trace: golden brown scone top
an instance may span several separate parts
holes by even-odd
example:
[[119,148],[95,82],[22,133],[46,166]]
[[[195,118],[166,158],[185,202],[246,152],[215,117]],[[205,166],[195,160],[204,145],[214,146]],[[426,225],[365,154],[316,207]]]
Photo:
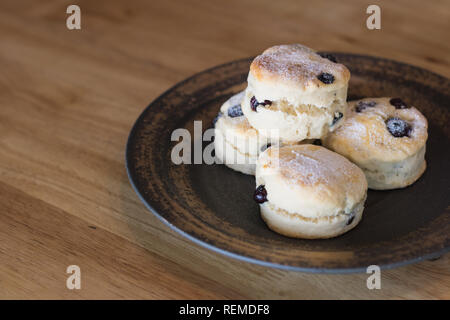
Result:
[[[350,101],[348,104],[347,118],[338,129],[331,133],[325,138],[324,143],[328,146],[340,153],[345,154],[352,160],[358,162],[370,161],[372,159],[384,161],[400,161],[414,154],[425,145],[428,136],[427,131],[427,120],[415,107],[411,106],[404,108],[397,108],[390,103],[391,98],[387,97],[381,98],[367,98],[355,101]],[[391,134],[387,126],[388,120],[393,118],[400,119],[406,122],[410,128],[408,135],[401,137],[396,137]]]
[[[305,46],[298,44],[290,44],[288,45],[280,45],[269,48],[254,59],[250,67],[250,74],[258,81],[265,81],[294,86],[304,89],[311,87],[340,87],[346,85],[350,78],[350,72],[343,64],[337,63],[322,57],[313,50]],[[325,83],[319,79],[322,73],[331,74],[334,78],[332,83]]]
[[367,190],[367,183],[364,173],[354,164],[342,156],[323,147],[309,144],[268,148],[261,160],[262,167],[271,171],[294,188],[308,189],[317,197],[327,201],[338,203],[344,202],[346,197],[350,197],[360,200]]

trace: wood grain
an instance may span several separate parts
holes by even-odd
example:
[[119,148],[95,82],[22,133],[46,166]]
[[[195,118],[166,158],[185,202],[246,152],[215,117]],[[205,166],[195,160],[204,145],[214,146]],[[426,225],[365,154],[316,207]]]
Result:
[[[0,205],[0,298],[218,298],[295,298],[450,299],[450,256],[382,272],[382,290],[367,290],[366,275],[317,275],[274,270],[229,259],[199,247],[171,231],[148,212],[131,189],[124,167],[124,149],[129,130],[144,107],[170,86],[194,73],[221,63],[256,54],[272,44],[299,42],[320,50],[355,52],[386,57],[420,66],[450,77],[450,4],[446,1],[432,1],[426,6],[420,1],[376,1],[382,8],[382,30],[368,31],[365,26],[365,3],[356,1],[239,1],[163,0],[147,1],[77,1],[82,11],[82,30],[70,31],[65,27],[66,7],[73,2],[56,0],[41,2],[7,0],[0,3]],[[82,289],[70,291],[65,287],[66,267],[71,264],[80,265],[82,272]]]

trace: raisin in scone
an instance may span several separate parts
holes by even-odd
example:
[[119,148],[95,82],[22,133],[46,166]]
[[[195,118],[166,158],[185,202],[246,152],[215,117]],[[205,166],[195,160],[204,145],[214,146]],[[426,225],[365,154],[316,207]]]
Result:
[[361,169],[342,156],[320,146],[305,144],[279,147],[271,147],[261,154],[258,160],[256,170],[256,190],[254,194],[255,201],[260,204],[261,216],[270,229],[285,236],[310,239],[335,237],[344,233],[355,227],[361,219],[367,194],[367,182],[364,174]]
[[325,136],[329,131],[333,131],[345,117],[347,90],[350,72],[344,65],[335,62],[336,60],[330,55],[321,56],[313,50],[300,44],[273,46],[255,58],[251,64],[248,76],[248,84],[242,104],[242,109],[250,124],[259,131],[274,129],[279,130],[279,136],[282,141],[290,144],[307,139],[319,139]]
[[399,98],[388,98],[366,98],[361,100],[349,102],[349,109],[348,116],[341,126],[335,131],[329,134],[323,141],[323,145],[346,157],[360,167],[364,172],[368,180],[369,188],[378,190],[402,188],[412,184],[422,175],[426,168],[425,154],[427,137],[427,119],[414,107],[408,105]]

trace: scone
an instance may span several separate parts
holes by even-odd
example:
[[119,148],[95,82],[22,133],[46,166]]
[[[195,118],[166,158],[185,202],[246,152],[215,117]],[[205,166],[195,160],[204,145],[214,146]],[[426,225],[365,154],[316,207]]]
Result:
[[427,120],[416,108],[409,106],[399,98],[366,98],[361,100],[349,102],[349,108],[348,117],[338,129],[327,136],[323,141],[324,146],[341,154],[359,166],[364,172],[368,180],[369,188],[378,190],[402,188],[412,184],[422,175],[426,168],[425,154],[427,137]]
[[260,204],[261,216],[270,229],[285,236],[310,239],[335,237],[344,233],[355,227],[361,220],[367,193],[367,182],[362,170],[345,158],[338,154],[319,146],[307,144],[268,148],[258,159],[256,170],[256,190],[253,198]]
[[248,85],[242,105],[242,109],[250,124],[259,131],[274,129],[278,130],[281,141],[291,143],[308,139],[319,139],[335,128],[345,117],[347,90],[350,72],[344,65],[335,62],[336,60],[330,55],[323,57],[311,49],[299,44],[273,46],[255,58],[251,64],[248,76]]
[[243,91],[228,99],[221,108],[215,124],[215,136],[214,141],[215,155],[219,163],[222,163],[234,170],[247,174],[254,175],[256,163],[259,153],[272,144],[276,144],[274,137],[270,139],[260,136],[257,131],[251,126],[242,112],[241,107],[241,102],[244,95]]

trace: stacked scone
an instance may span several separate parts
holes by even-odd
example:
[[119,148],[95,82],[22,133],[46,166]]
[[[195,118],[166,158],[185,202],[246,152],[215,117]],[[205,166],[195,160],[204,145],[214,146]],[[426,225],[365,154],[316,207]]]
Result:
[[278,131],[281,141],[292,144],[307,139],[320,139],[335,128],[340,120],[345,117],[347,90],[350,73],[345,66],[334,61],[321,56],[311,49],[300,44],[276,46],[268,49],[253,60],[248,77],[248,84],[242,104],[242,110],[251,125],[262,132],[269,132],[274,129]]
[[[271,47],[254,59],[250,67],[247,89],[224,102],[215,124],[215,150],[218,160],[233,169],[248,174],[256,174],[256,187],[254,198],[260,206],[262,218],[271,229],[286,236],[311,239],[337,236],[355,227],[361,219],[368,188],[379,189],[389,189],[407,186],[419,178],[425,169],[424,153],[427,136],[427,121],[420,112],[397,98],[364,99],[347,104],[347,90],[351,72],[331,55],[322,55],[307,47],[297,44]],[[322,140],[325,147],[310,144],[318,139]]]
[[255,58],[250,67],[248,78],[248,86],[245,91],[237,94],[223,104],[215,124],[215,148],[216,156],[221,162],[235,170],[254,175],[256,162],[260,153],[265,150],[267,146],[307,143],[324,137],[327,133],[336,129],[345,116],[347,90],[350,73],[344,65],[336,63],[333,58],[321,56],[311,49],[298,44],[276,46],[268,49],[261,55]]

